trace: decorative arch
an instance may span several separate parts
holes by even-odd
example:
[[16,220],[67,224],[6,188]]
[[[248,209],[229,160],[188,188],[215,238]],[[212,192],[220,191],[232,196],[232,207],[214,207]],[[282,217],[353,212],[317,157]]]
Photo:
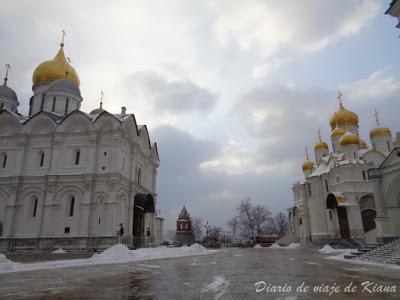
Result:
[[400,175],[397,175],[391,182],[388,187],[386,194],[386,204],[387,208],[400,208]]
[[375,220],[376,216],[376,209],[374,195],[370,193],[369,194],[365,194],[360,197],[359,203],[364,232],[368,232],[376,228]]
[[57,131],[60,132],[80,132],[89,131],[91,128],[91,121],[87,115],[78,110],[74,110],[76,111],[73,111],[64,118],[59,126],[58,125]]
[[16,134],[22,130],[22,127],[18,119],[12,114],[8,111],[7,110],[3,110],[0,114],[0,129],[1,127],[0,134],[2,136],[12,136]]
[[330,195],[329,193],[326,199],[326,209],[336,209],[338,206],[337,200],[334,194],[330,193]]
[[48,113],[44,112],[39,112],[33,116],[23,124],[27,132],[35,134],[45,134],[50,133],[55,131],[56,125],[56,119],[50,116]]
[[68,194],[73,194],[78,197],[77,199],[79,202],[79,199],[83,199],[84,193],[84,191],[80,188],[76,186],[69,185],[61,188],[57,191],[54,198],[56,202],[61,202],[62,199],[66,199],[64,198],[67,197]]
[[122,121],[122,125],[123,131],[125,131],[128,136],[133,140],[137,140],[138,136],[139,138],[139,133],[136,121],[134,115],[130,115],[130,116]]
[[141,138],[144,139],[145,144],[148,146],[148,150],[151,150],[151,145],[149,133],[146,125],[141,125],[139,129],[139,133]]
[[121,121],[113,115],[107,112],[108,111],[104,111],[95,119],[94,124],[95,128],[103,131],[107,131],[116,129],[120,127]]

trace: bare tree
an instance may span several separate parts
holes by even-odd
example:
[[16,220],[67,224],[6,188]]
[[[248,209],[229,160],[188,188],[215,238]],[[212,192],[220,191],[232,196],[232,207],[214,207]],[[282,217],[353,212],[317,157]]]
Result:
[[287,215],[281,212],[279,212],[274,218],[274,222],[277,233],[280,236],[284,236],[286,233],[288,229],[288,219]]
[[255,230],[257,234],[257,235],[261,235],[264,233],[263,230],[263,226],[270,216],[271,215],[270,211],[266,208],[260,205],[257,205],[251,209]]
[[241,202],[237,208],[238,214],[239,212],[238,218],[239,218],[243,233],[249,235],[254,238],[255,229],[254,218],[252,211],[251,197],[245,197]]
[[287,215],[281,212],[280,212],[275,215],[275,216],[268,218],[268,223],[267,221],[265,228],[264,226],[264,231],[269,234],[275,234],[280,236],[284,236],[286,234],[288,227],[288,219]]
[[213,225],[210,229],[209,236],[210,241],[214,244],[216,244],[220,242],[221,240],[221,235],[222,229],[218,227],[214,226]]
[[239,216],[236,216],[234,217],[230,220],[229,220],[227,224],[231,228],[233,236],[236,236],[237,233],[240,228],[239,229],[240,225],[240,221],[238,217]]
[[191,221],[192,221],[192,233],[195,240],[196,241],[200,241],[202,236],[203,231],[202,230],[203,226],[203,222],[202,218],[198,217],[193,217]]

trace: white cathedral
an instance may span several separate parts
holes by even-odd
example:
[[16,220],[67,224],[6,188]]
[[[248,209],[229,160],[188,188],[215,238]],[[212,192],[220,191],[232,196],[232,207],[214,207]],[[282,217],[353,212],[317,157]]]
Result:
[[163,220],[157,213],[156,207],[157,203],[156,185],[157,169],[160,163],[156,144],[151,144],[146,125],[137,125],[134,114],[128,114],[123,106],[120,113],[113,114],[100,107],[88,113],[79,110],[83,99],[79,88],[80,81],[77,73],[67,60],[64,53],[64,42],[53,59],[42,62],[36,68],[33,74],[33,93],[29,103],[29,115],[25,116],[18,112],[19,103],[16,93],[7,85],[8,69],[5,77],[4,84],[0,86],[0,249],[49,249],[60,246],[85,249],[105,247],[116,242],[116,229],[121,223],[124,228],[125,237],[130,237],[132,242],[139,246],[147,239],[156,244],[162,242]]
[[327,241],[334,239],[350,239],[363,244],[381,243],[400,237],[400,133],[397,133],[397,139],[393,140],[391,130],[381,126],[377,113],[376,117],[377,127],[370,130],[370,146],[359,137],[359,120],[358,115],[344,108],[339,91],[339,110],[330,117],[331,137],[331,148],[320,137],[314,147],[315,161],[311,161],[308,156],[302,167],[305,179],[293,185],[294,206],[289,209],[290,233],[293,239],[302,243]]

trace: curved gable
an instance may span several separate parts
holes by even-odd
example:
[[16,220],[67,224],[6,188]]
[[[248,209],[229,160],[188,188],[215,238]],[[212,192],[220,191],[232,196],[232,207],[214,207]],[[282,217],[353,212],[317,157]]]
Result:
[[91,121],[89,117],[85,114],[80,111],[76,110],[69,114],[63,119],[61,123],[57,129],[58,132],[82,132],[89,131],[91,128]]
[[39,112],[33,116],[28,120],[24,123],[24,127],[27,132],[34,134],[43,134],[50,133],[54,131],[56,127],[56,122],[54,118],[53,118],[48,114],[44,112]]
[[133,140],[135,140],[139,137],[139,133],[138,129],[134,115],[130,115],[130,116],[122,121],[122,128],[125,133]]
[[139,129],[139,131],[140,137],[145,144],[149,148],[146,150],[151,150],[151,144],[149,135],[148,130],[146,125],[141,125]]
[[15,115],[6,110],[4,110],[0,112],[0,128],[1,128],[0,132],[0,136],[12,136],[16,134],[20,131],[22,127],[19,120],[17,119]]
[[107,131],[116,129],[121,126],[121,121],[113,115],[106,111],[104,111],[95,119],[94,124],[95,128],[100,130]]

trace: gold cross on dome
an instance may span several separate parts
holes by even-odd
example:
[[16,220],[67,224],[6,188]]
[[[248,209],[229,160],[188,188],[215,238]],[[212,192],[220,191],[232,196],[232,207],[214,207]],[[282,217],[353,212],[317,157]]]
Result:
[[6,72],[4,80],[4,85],[5,85],[7,84],[9,71],[11,68],[10,64],[5,64]]
[[309,147],[305,146],[305,152],[307,160],[309,160],[308,148]]
[[320,143],[322,140],[321,135],[321,131],[319,127],[317,133],[318,131],[318,136]]
[[101,109],[103,104],[103,99],[104,95],[103,91],[101,91],[100,107]]
[[341,90],[338,90],[338,94],[337,99],[338,99],[341,106],[343,105],[342,100],[342,98],[343,94],[339,91]]
[[64,44],[64,40],[66,35],[67,35],[65,31],[66,30],[62,30],[62,39],[61,43],[62,47]]
[[377,126],[380,127],[381,124],[379,114],[377,110],[376,109],[374,115],[375,117]]

